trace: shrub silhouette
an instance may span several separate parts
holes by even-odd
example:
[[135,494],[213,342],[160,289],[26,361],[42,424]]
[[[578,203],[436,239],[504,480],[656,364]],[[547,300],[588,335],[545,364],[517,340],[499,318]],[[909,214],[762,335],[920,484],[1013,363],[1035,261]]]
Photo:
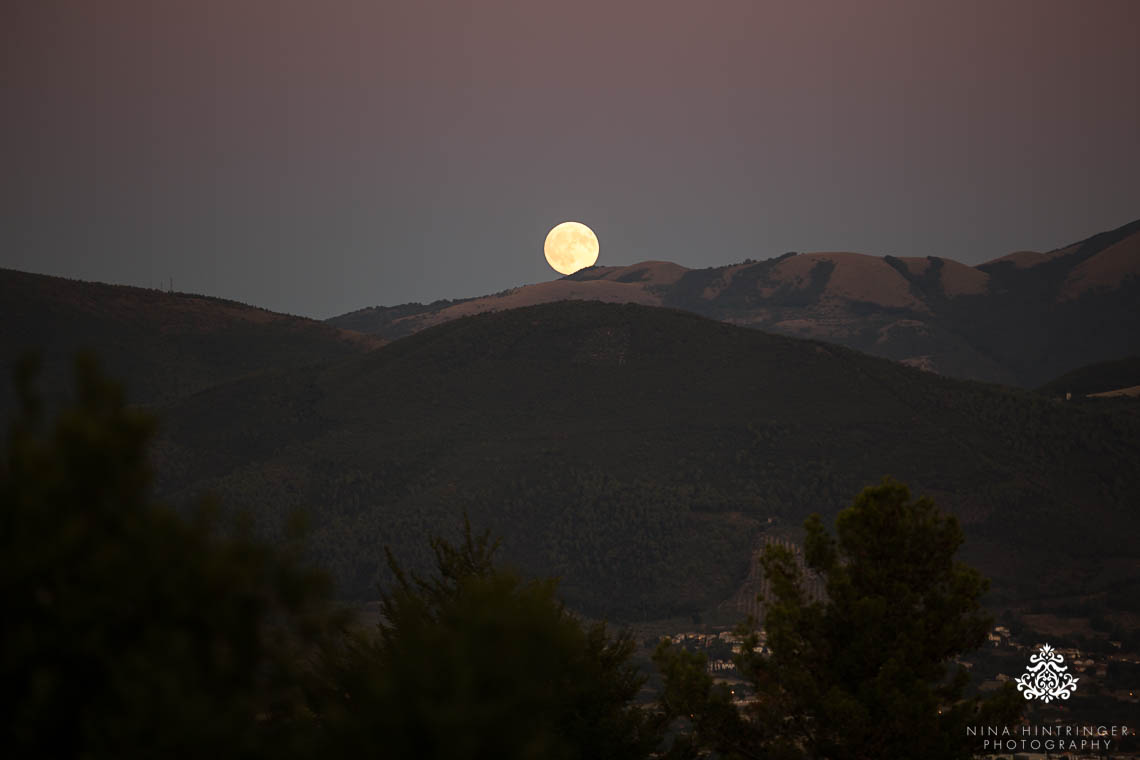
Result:
[[0,636],[0,708],[9,756],[72,757],[282,756],[303,748],[300,717],[306,714],[301,684],[307,652],[342,619],[328,603],[329,584],[321,573],[305,568],[294,549],[273,547],[254,539],[248,526],[234,525],[224,531],[216,510],[204,504],[187,520],[151,499],[147,449],[156,420],[125,405],[121,388],[101,375],[92,357],[77,360],[75,400],[48,426],[32,385],[36,361],[21,360],[16,373],[22,409],[12,422],[0,475],[0,604],[4,610]]

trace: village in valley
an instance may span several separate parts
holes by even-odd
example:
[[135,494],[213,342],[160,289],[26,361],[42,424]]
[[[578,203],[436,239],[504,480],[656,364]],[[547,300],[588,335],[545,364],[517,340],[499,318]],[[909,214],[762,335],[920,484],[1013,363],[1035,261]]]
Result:
[[[1072,760],[1084,757],[1140,758],[1140,745],[1135,734],[1140,725],[1140,627],[1131,615],[1104,617],[1097,598],[1036,603],[1024,608],[1001,611],[980,648],[954,662],[970,673],[972,693],[986,695],[1024,676],[1033,656],[1046,644],[1063,659],[1062,668],[1077,681],[1072,697],[1044,702],[1028,699],[1021,727],[1070,725],[1127,727],[1129,733],[1109,746],[1110,752],[1089,754],[1016,752],[988,755],[979,753],[978,758],[1029,760],[1066,757]],[[743,708],[755,700],[751,688],[736,666],[736,658],[748,644],[761,656],[769,654],[766,633],[763,628],[764,600],[770,593],[758,560],[766,547],[773,544],[792,552],[809,598],[823,600],[825,593],[823,580],[806,567],[798,541],[777,528],[759,537],[745,580],[731,598],[707,615],[634,626],[645,663],[663,640],[705,657],[706,667],[715,682],[728,686],[734,703]],[[644,693],[648,700],[655,689],[652,677]]]
[[[1049,758],[1140,758],[1140,744],[1136,739],[1136,731],[1140,726],[1140,652],[1134,643],[1107,638],[1093,651],[1078,646],[1060,645],[1053,650],[1063,657],[1065,669],[1077,680],[1077,688],[1069,701],[1056,700],[1047,706],[1037,702],[1028,705],[1021,726],[1010,729],[1016,731],[1038,730],[1032,726],[1089,726],[1094,730],[1114,726],[1128,732],[1109,745],[1109,751],[1086,754],[1062,752],[1014,752],[976,756],[988,760],[1035,760]],[[743,708],[755,700],[747,682],[738,671],[734,658],[744,647],[746,633],[738,626],[696,623],[682,629],[677,620],[675,633],[642,639],[646,658],[663,638],[691,652],[706,656],[706,667],[715,682],[729,686],[734,704]],[[955,662],[971,673],[974,689],[983,695],[1023,676],[1031,657],[1046,641],[1036,631],[1014,636],[1009,625],[996,625],[987,633],[984,645],[971,656],[961,658]],[[766,633],[758,627],[752,634],[755,652],[763,656],[768,654]],[[1054,640],[1065,642],[1066,636]]]

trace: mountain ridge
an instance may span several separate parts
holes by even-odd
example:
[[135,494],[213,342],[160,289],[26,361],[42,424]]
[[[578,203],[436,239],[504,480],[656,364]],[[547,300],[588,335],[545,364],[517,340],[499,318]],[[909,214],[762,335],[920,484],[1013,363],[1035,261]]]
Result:
[[[697,612],[725,600],[738,586],[758,532],[773,521],[794,527],[811,511],[832,513],[886,473],[901,478],[960,517],[968,531],[967,552],[992,577],[1002,598],[1093,588],[1120,590],[1140,573],[1140,561],[1128,540],[1138,529],[1130,499],[1140,488],[1132,463],[1140,455],[1137,407],[1129,398],[1070,403],[1019,390],[952,379],[865,354],[835,343],[750,329],[669,306],[560,301],[456,318],[387,344],[325,324],[213,299],[0,271],[0,314],[7,324],[0,346],[13,359],[24,345],[47,347],[47,395],[59,397],[68,388],[73,349],[83,346],[99,351],[109,372],[127,380],[129,398],[157,410],[164,430],[152,453],[160,495],[177,505],[216,492],[224,504],[251,509],[259,529],[272,536],[293,508],[312,511],[314,557],[332,570],[344,592],[365,599],[384,575],[383,546],[406,552],[466,513],[505,536],[510,560],[530,572],[563,576],[567,598],[586,611],[628,619]],[[647,293],[661,301],[713,285],[724,308],[764,295],[770,308],[797,309],[847,257],[789,257],[697,275],[665,262],[581,271],[568,281],[578,288],[598,279],[613,286],[670,281],[673,289]],[[936,291],[945,263],[901,259],[887,264],[916,291]],[[771,270],[791,261],[803,279],[794,288],[771,277]],[[1089,539],[1073,546],[1056,526],[1076,522]],[[904,304],[887,331],[918,313]]]
[[[625,266],[594,266],[557,280],[511,289],[490,296],[393,307],[370,307],[328,319],[328,323],[395,339],[470,314],[576,299],[673,307],[731,323],[801,337],[818,338],[955,377],[1034,387],[1078,366],[1140,352],[1140,314],[1133,304],[1140,300],[1140,224],[1138,220],[1047,253],[1017,252],[972,267],[948,258],[879,256],[847,252],[789,253],[771,259],[693,270],[668,262],[649,260]],[[1010,324],[1023,334],[1011,335]]]
[[[7,366],[24,352],[38,352],[42,363],[41,388],[49,401],[59,401],[69,388],[74,354],[84,350],[95,351],[110,374],[125,380],[132,403],[157,404],[270,367],[295,367],[311,362],[340,358],[386,344],[385,339],[337,328],[316,320],[277,313],[261,308],[215,297],[85,281],[0,269],[0,315],[6,328],[0,332],[0,352]],[[12,402],[10,382],[5,381],[0,389],[0,409],[8,409]]]
[[[995,592],[1007,598],[1117,583],[1116,568],[1139,565],[1129,537],[1139,527],[1124,503],[1140,484],[1123,463],[1140,454],[1140,418],[1057,402],[1033,393],[932,375],[835,345],[745,329],[680,310],[572,301],[473,315],[425,330],[372,352],[271,377],[254,375],[167,406],[160,488],[175,503],[208,489],[228,503],[249,505],[267,526],[294,508],[312,508],[315,552],[352,594],[367,594],[383,577],[383,545],[403,553],[463,513],[504,536],[508,559],[530,572],[562,576],[568,601],[589,613],[631,619],[704,610],[728,597],[746,569],[752,543],[769,518],[796,526],[812,511],[834,514],[864,486],[893,474],[958,516],[967,527],[969,557],[995,578]],[[1079,519],[1090,540],[1074,546],[1052,528]],[[407,556],[413,567],[425,557]]]

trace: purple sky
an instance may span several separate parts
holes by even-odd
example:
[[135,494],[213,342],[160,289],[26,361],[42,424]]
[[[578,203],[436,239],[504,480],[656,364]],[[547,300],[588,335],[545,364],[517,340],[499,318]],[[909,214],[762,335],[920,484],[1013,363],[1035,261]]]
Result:
[[221,296],[292,313],[325,317],[368,305],[478,295],[557,276],[542,260],[542,238],[555,223],[573,218],[591,225],[601,241],[601,266],[661,258],[697,268],[812,249],[946,256],[974,264],[1019,249],[1048,250],[1140,217],[1140,1],[785,2],[633,0],[431,2],[427,0],[31,0],[6,9],[0,28],[0,158],[3,162],[0,267],[152,287],[172,276],[176,289]]

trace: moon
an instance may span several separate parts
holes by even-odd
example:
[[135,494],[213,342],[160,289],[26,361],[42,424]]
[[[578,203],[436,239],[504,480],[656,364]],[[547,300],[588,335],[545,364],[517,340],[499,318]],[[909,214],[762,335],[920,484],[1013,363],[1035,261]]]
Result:
[[552,228],[545,239],[544,248],[545,257],[550,266],[562,275],[568,275],[595,264],[599,251],[598,239],[592,230],[584,224],[574,221],[565,221]]

